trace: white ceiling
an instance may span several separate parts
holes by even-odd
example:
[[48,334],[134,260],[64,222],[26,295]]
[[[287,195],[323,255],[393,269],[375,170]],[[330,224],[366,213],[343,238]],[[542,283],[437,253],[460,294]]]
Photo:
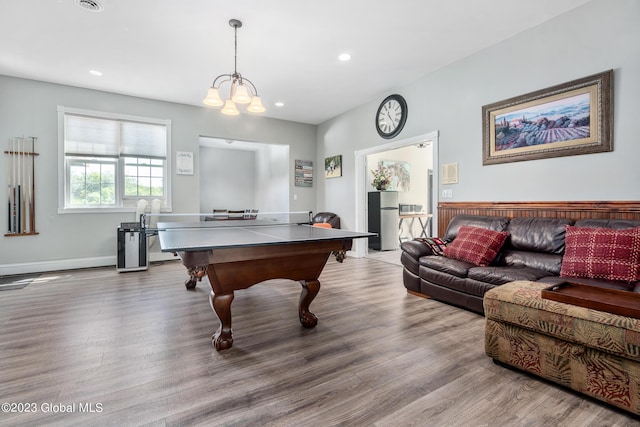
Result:
[[[589,0],[325,0],[318,1],[288,0],[95,0],[105,8],[102,12],[92,12],[78,6],[75,0],[0,0],[0,74],[199,106],[214,78],[220,74],[234,72],[233,29],[227,24],[230,18],[240,19],[244,25],[238,31],[238,71],[256,85],[267,110],[264,116],[306,123],[318,124],[364,103],[377,99],[427,74],[581,5]],[[340,62],[337,56],[345,51],[352,54],[350,62]],[[102,78],[88,74],[92,69],[102,71]],[[276,101],[284,102],[284,107],[273,106]]]

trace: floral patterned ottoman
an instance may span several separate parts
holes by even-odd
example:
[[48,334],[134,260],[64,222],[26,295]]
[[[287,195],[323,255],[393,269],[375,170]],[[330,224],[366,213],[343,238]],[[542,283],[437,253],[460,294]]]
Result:
[[636,414],[640,414],[640,319],[622,316],[543,299],[540,291],[550,284],[520,281],[508,283],[490,290],[484,296],[484,307],[486,320],[485,333],[485,350],[487,355],[495,360],[527,371]]

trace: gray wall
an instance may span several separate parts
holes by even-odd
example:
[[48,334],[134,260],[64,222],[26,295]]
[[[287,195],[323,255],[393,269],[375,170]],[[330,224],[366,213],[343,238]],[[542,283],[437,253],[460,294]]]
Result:
[[289,147],[285,145],[269,144],[251,144],[256,148],[251,150],[243,149],[209,147],[205,145],[200,145],[200,212],[210,212],[214,209],[256,209],[262,212],[286,212],[290,210],[289,186],[290,178],[294,171],[289,169]]
[[[0,146],[8,143],[9,138],[19,136],[38,136],[36,151],[40,153],[36,160],[36,227],[40,235],[19,237],[0,237],[0,275],[100,265],[115,265],[116,241],[116,229],[120,222],[133,220],[134,213],[126,214],[107,213],[101,214],[58,214],[58,176],[57,105],[68,107],[172,120],[172,162],[175,168],[175,151],[187,151],[197,154],[199,150],[199,136],[205,136],[288,145],[290,150],[289,170],[293,171],[295,158],[312,159],[315,155],[315,126],[247,115],[232,117],[222,116],[218,110],[182,105],[60,85],[0,76]],[[196,159],[194,176],[177,175],[171,170],[173,213],[200,212],[198,159]],[[315,210],[315,187],[297,191],[297,201],[289,200],[289,210]],[[6,188],[6,160],[0,161],[0,188]],[[294,184],[292,171],[289,181],[290,189]],[[0,218],[6,218],[6,212],[0,208]]]
[[[577,9],[431,74],[412,84],[382,94],[370,102],[322,124],[318,128],[317,161],[338,154],[343,154],[343,178],[318,181],[318,208],[339,212],[345,223],[352,226],[356,223],[355,203],[344,203],[355,198],[354,151],[366,149],[385,143],[377,134],[374,127],[374,115],[381,100],[389,93],[400,93],[407,99],[409,111],[406,127],[396,140],[407,139],[439,130],[439,164],[458,162],[459,166],[459,184],[439,187],[453,190],[453,198],[444,201],[521,201],[638,200],[640,196],[640,144],[637,139],[640,134],[640,2],[636,0],[595,0]],[[604,71],[614,69],[614,152],[482,166],[482,124],[481,109],[483,105]],[[410,41],[416,44],[416,52],[420,52],[420,41]]]
[[[262,212],[275,212],[302,211],[315,210],[303,208],[302,204],[298,203],[299,199],[298,194],[298,187],[296,187],[292,197],[290,197],[291,181],[294,177],[294,170],[286,165],[293,162],[290,157],[290,152],[287,146],[269,144],[271,145],[264,145],[256,153],[255,198],[255,207]],[[306,195],[314,191],[306,191],[301,194]],[[289,205],[293,208],[288,209]],[[309,188],[305,190],[314,190]]]
[[199,151],[200,157],[200,213],[210,213],[215,209],[230,209],[235,210],[256,208],[255,201],[255,185],[256,155],[255,151],[223,149],[201,146]]

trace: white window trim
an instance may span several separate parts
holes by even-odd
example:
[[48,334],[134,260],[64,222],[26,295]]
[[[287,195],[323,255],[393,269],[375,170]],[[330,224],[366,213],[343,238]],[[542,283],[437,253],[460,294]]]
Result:
[[136,211],[136,206],[131,206],[80,208],[73,208],[65,207],[65,170],[64,139],[64,118],[65,114],[73,114],[84,115],[108,119],[134,121],[148,123],[165,125],[167,129],[166,186],[166,194],[161,212],[172,212],[172,197],[171,184],[172,180],[171,147],[171,120],[167,119],[160,119],[129,115],[120,114],[89,110],[57,106],[58,118],[58,214],[89,213],[127,213]]

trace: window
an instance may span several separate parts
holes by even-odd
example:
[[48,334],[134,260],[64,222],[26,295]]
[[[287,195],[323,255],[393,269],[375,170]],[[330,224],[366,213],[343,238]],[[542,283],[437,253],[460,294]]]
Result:
[[150,158],[144,158],[126,157],[124,160],[125,197],[162,197],[164,194],[164,161]]
[[117,163],[113,161],[93,161],[89,159],[70,159],[67,163],[69,167],[68,173],[69,179],[69,186],[70,206],[116,206],[116,187],[115,180]]
[[169,158],[166,154],[170,152],[170,121],[119,115],[58,107],[59,121],[59,130],[60,170],[65,171],[60,178],[60,198],[59,209],[60,213],[77,211],[86,212],[90,210],[130,210],[135,207],[139,199],[161,199],[165,209],[170,209]]

